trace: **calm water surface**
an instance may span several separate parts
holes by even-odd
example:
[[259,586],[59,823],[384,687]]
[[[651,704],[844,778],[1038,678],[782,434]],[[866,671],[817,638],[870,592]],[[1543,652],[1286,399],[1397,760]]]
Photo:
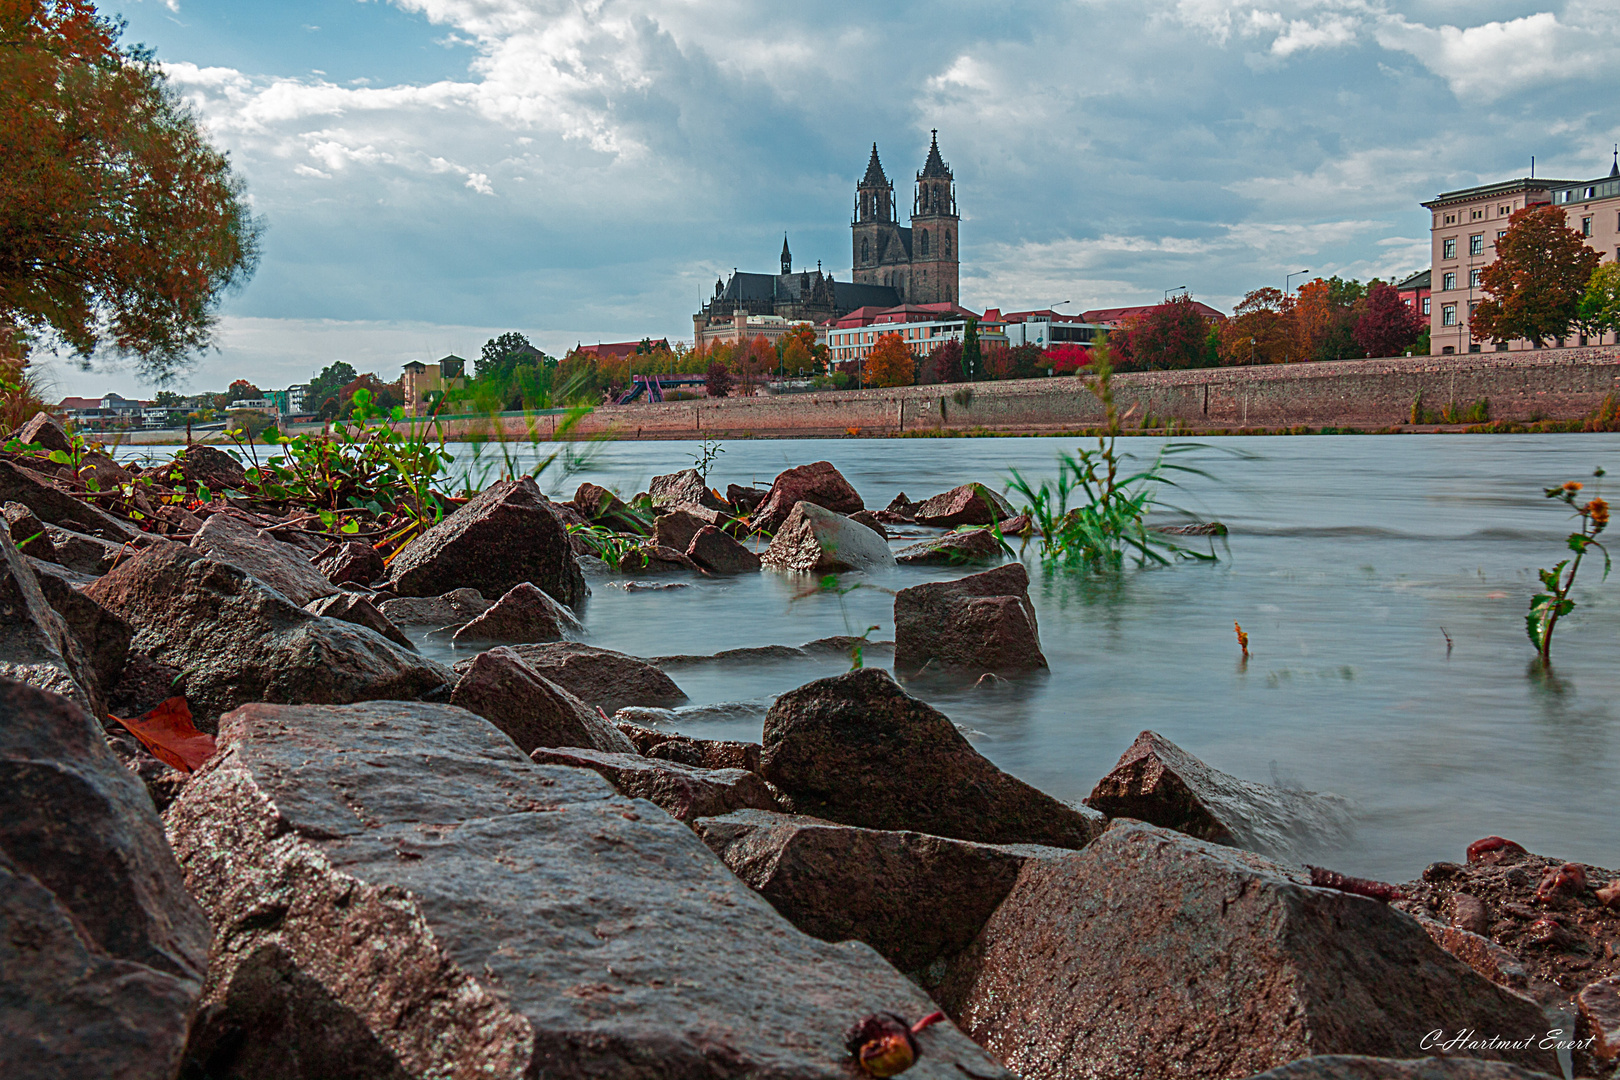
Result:
[[[1620,466],[1620,435],[1544,436],[1346,436],[1213,439],[1203,461],[1215,479],[1189,478],[1173,501],[1231,527],[1219,563],[1130,572],[1111,582],[1043,572],[1032,551],[1026,555],[1050,675],[996,690],[918,691],[969,731],[977,748],[1004,769],[1063,799],[1083,798],[1141,730],[1150,727],[1216,767],[1249,779],[1341,793],[1359,808],[1354,840],[1316,858],[1346,872],[1404,881],[1435,859],[1460,860],[1469,841],[1497,832],[1547,855],[1620,866],[1620,633],[1620,580],[1602,585],[1599,564],[1582,572],[1577,611],[1559,626],[1552,680],[1535,672],[1523,620],[1538,568],[1559,560],[1570,519],[1542,495],[1542,487]],[[626,591],[621,578],[595,577],[584,617],[592,643],[640,655],[695,653],[770,643],[791,644],[877,625],[873,638],[893,638],[891,590],[967,571],[902,568],[848,579],[870,585],[844,595],[804,594],[805,581],[770,572],[661,591]],[[711,483],[767,483],[786,466],[831,460],[873,507],[883,507],[901,489],[916,500],[974,479],[1000,488],[1013,467],[1029,478],[1053,478],[1056,454],[1074,443],[1050,439],[742,441],[729,443],[709,474]],[[696,704],[672,722],[693,735],[757,740],[770,698],[806,681],[848,668],[847,660],[742,669],[681,669],[672,674]],[[599,443],[585,469],[567,478],[549,470],[541,485],[566,499],[583,479],[634,494],[654,475],[690,466],[696,443]],[[1250,633],[1252,659],[1240,664],[1233,621]],[[1156,441],[1124,439],[1138,455],[1152,453]]]

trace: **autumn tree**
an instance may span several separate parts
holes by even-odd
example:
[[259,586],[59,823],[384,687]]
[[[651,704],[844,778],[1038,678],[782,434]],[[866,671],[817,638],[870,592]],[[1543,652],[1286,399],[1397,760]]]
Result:
[[1354,328],[1361,315],[1368,286],[1359,281],[1335,276],[1329,278],[1317,278],[1301,286],[1294,299],[1293,321],[1294,343],[1289,355],[1294,359],[1324,361],[1350,359],[1365,355],[1354,336]]
[[1374,282],[1369,289],[1353,332],[1355,340],[1366,357],[1387,357],[1400,355],[1422,335],[1426,322],[1412,307],[1402,300],[1397,287],[1383,282]]
[[1171,369],[1212,366],[1218,362],[1209,324],[1189,296],[1184,295],[1154,307],[1112,337],[1116,368]]
[[305,399],[305,407],[314,412],[321,412],[328,401],[334,402],[331,414],[335,417],[339,391],[357,377],[357,372],[349,363],[339,360],[326,367],[311,380]]
[[1090,349],[1081,345],[1070,343],[1065,343],[1052,346],[1046,351],[1045,356],[1055,375],[1071,375],[1083,372],[1090,363]]
[[705,388],[709,397],[714,398],[725,398],[730,394],[733,382],[730,370],[725,362],[717,359],[710,362],[706,372]]
[[190,354],[211,345],[222,295],[249,278],[256,264],[259,231],[225,155],[215,150],[148,50],[119,45],[120,25],[97,14],[90,0],[3,0],[0,4],[0,326],[62,343],[86,361],[100,349],[134,358],[144,375],[160,382],[179,374]]
[[1481,283],[1485,296],[1470,316],[1470,331],[1473,341],[1527,339],[1540,349],[1548,338],[1563,338],[1579,318],[1579,308],[1589,281],[1602,256],[1585,244],[1581,234],[1566,225],[1563,210],[1546,205],[1521,209],[1510,217],[1507,232],[1496,242],[1497,259],[1482,270]]
[[865,370],[866,383],[880,387],[894,387],[911,385],[915,382],[913,354],[899,333],[885,333],[878,338],[866,359]]
[[1588,334],[1600,335],[1607,331],[1620,335],[1620,263],[1611,262],[1601,265],[1592,273],[1578,308],[1578,319]]
[[1268,287],[1250,291],[1234,309],[1233,314],[1220,328],[1219,346],[1221,362],[1230,365],[1283,362],[1289,359],[1297,359],[1293,319],[1295,305],[1293,299],[1276,288]]
[[258,387],[244,379],[237,379],[230,384],[227,391],[232,400],[249,400],[262,398],[263,394]]
[[952,337],[935,346],[926,356],[921,366],[921,381],[932,384],[939,383],[952,383],[964,381],[963,353],[962,342]]
[[804,375],[820,370],[822,366],[820,353],[825,354],[825,346],[817,345],[815,328],[807,322],[795,325],[776,342],[779,368],[788,375]]

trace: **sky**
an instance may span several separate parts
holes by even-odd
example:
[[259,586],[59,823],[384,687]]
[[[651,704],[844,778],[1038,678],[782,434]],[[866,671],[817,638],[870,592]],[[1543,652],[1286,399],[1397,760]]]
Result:
[[[964,305],[1012,310],[1070,303],[1063,311],[1159,301],[1173,289],[1228,311],[1251,288],[1284,285],[1287,273],[1396,278],[1428,266],[1428,216],[1418,203],[1443,191],[1527,174],[1577,180],[1606,174],[1620,133],[1620,0],[1074,0],[1070,2],[642,0],[106,0],[103,10],[127,20],[126,40],[150,46],[216,143],[227,151],[266,230],[257,276],[221,304],[217,348],[198,357],[174,388],[201,392],[243,377],[266,389],[304,381],[338,358],[392,380],[407,360],[476,355],[487,338],[515,329],[555,356],[580,343],[691,335],[691,314],[732,268],[774,273],[785,231],[798,266],[822,266],[849,281],[853,191],[875,141],[904,210],[933,128],[957,182]],[[85,370],[63,359],[35,362],[55,395],[152,394],[114,357]]]

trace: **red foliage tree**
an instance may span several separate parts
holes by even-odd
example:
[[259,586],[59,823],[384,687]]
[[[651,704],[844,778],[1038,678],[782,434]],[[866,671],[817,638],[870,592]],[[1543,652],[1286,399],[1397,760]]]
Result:
[[227,389],[232,400],[246,400],[262,398],[263,394],[258,387],[244,379],[239,379],[232,382]]
[[1480,302],[1470,318],[1470,334],[1475,341],[1529,339],[1540,349],[1547,339],[1565,337],[1578,319],[1580,302],[1602,255],[1587,246],[1581,234],[1567,227],[1563,209],[1548,205],[1521,209],[1511,216],[1506,234],[1496,243],[1497,259],[1482,271],[1482,287],[1488,298]]
[[991,380],[1001,380],[1016,378],[1016,360],[1008,347],[997,344],[984,346],[982,356],[983,369],[987,378]]
[[965,381],[962,343],[956,339],[948,339],[933,348],[923,362],[921,380],[925,383],[953,383]]
[[730,393],[734,382],[729,368],[725,362],[716,359],[709,364],[706,373],[705,385],[708,396],[714,398],[726,398]]
[[1053,370],[1056,375],[1068,375],[1080,373],[1090,364],[1090,350],[1083,346],[1074,344],[1061,344],[1049,348],[1045,354]]
[[226,158],[210,145],[190,112],[168,86],[156,60],[145,50],[118,46],[119,25],[98,15],[89,0],[5,0],[0,5],[0,324],[55,337],[84,357],[106,345],[138,359],[145,374],[160,380],[175,374],[190,353],[210,344],[219,297],[251,274],[256,259],[258,231]]
[[1402,300],[1397,289],[1388,283],[1375,282],[1369,290],[1362,313],[1354,328],[1354,339],[1368,357],[1397,356],[1419,338],[1426,324],[1414,309]]
[[1110,337],[1116,368],[1171,369],[1212,366],[1216,361],[1208,322],[1188,296],[1183,295],[1151,309],[1144,315]]
[[1292,359],[1304,359],[1296,353],[1294,325],[1295,301],[1273,286],[1249,292],[1233,311],[1233,316],[1220,327],[1220,357],[1225,364],[1277,363]]

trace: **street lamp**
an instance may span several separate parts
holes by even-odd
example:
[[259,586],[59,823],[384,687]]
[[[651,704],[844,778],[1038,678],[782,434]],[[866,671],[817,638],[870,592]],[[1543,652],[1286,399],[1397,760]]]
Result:
[[1291,278],[1294,276],[1301,276],[1312,272],[1308,270],[1302,270],[1300,271],[1291,273],[1285,276],[1285,288],[1284,293],[1285,297],[1289,294],[1291,286]]
[[1168,303],[1170,294],[1178,291],[1185,292],[1188,286],[1184,285],[1164,290],[1164,302]]

